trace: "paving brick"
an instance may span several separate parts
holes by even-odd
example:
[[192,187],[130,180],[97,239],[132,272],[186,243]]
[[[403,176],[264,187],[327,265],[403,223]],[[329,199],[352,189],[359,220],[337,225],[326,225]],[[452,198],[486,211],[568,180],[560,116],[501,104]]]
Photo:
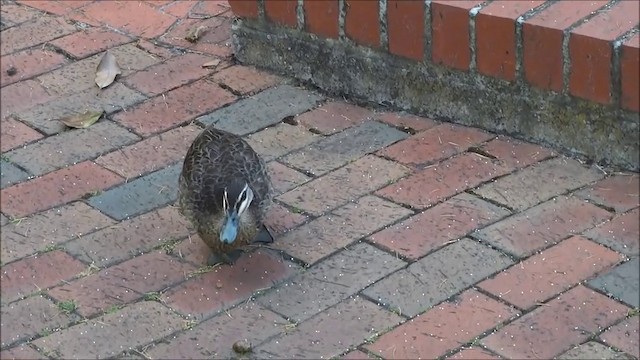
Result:
[[0,54],[4,55],[15,52],[19,50],[31,47],[39,44],[48,42],[54,39],[71,33],[75,31],[75,27],[67,23],[61,18],[49,16],[39,16],[38,18],[22,25],[18,27],[14,27],[7,29],[2,32],[3,41],[0,45]]
[[132,302],[141,298],[147,293],[160,291],[181,281],[186,279],[188,273],[195,270],[195,266],[181,262],[170,256],[156,251],[151,253],[145,254],[111,267],[107,268],[96,273],[52,289],[48,293],[58,301],[65,301],[74,300],[78,306],[77,311],[81,316],[90,317],[106,310],[115,305],[121,305]]
[[588,339],[593,334],[626,315],[626,307],[578,284],[578,286],[561,295],[557,298],[512,322],[481,341],[491,350],[507,358],[551,358]]
[[376,113],[373,117],[376,119],[400,129],[404,131],[421,132],[432,128],[438,125],[438,123],[431,119],[425,118],[410,114],[394,112],[384,112],[380,113]]
[[413,263],[406,269],[398,271],[363,291],[365,295],[385,305],[397,310],[406,316],[413,317],[436,305],[486,277],[509,266],[513,263],[507,256],[467,238],[464,238],[433,253]]
[[155,57],[161,60],[166,60],[175,56],[184,55],[184,52],[179,49],[173,48],[168,48],[160,45],[158,41],[154,40],[138,39],[136,43],[135,43],[137,47],[149,53],[149,56]]
[[617,348],[637,358],[640,357],[640,319],[637,315],[627,319],[618,324],[615,325],[599,336],[604,342]]
[[265,220],[265,224],[276,236],[284,233],[307,221],[307,216],[294,211],[292,211],[281,205],[276,203],[277,204],[272,205],[267,214]]
[[361,298],[357,297],[344,300],[337,305],[311,319],[300,324],[293,330],[284,335],[272,339],[255,349],[256,357],[263,358],[328,359],[339,355],[381,332],[402,322],[402,318],[390,312],[385,311],[374,304]]
[[210,16],[214,17],[230,11],[230,7],[228,1],[224,0],[215,0],[211,1],[197,2],[190,14],[198,16]]
[[[215,124],[217,128],[240,135],[245,135],[278,123],[286,117],[296,115],[312,108],[324,98],[312,92],[287,85],[281,85],[261,92],[253,96],[239,101],[231,105],[207,115],[201,117],[196,120],[205,126]],[[243,118],[238,118],[237,114],[243,114]]]
[[1,249],[1,260],[3,264],[16,260],[43,250],[50,245],[57,245],[74,238],[82,236],[87,233],[113,224],[114,222],[98,211],[81,202],[75,202],[70,204],[31,216],[5,225],[3,224],[0,243]]
[[366,196],[341,207],[322,217],[316,219],[288,232],[278,239],[274,246],[285,251],[289,254],[309,264],[313,264],[324,257],[371,233],[376,231],[412,213],[406,209],[373,196]]
[[178,286],[173,288],[166,293],[166,299],[169,306],[185,315],[198,319],[205,318],[244,300],[257,291],[261,291],[291,276],[299,269],[292,263],[284,261],[273,252],[267,252],[263,250],[258,250],[250,254],[243,254],[233,266],[223,266],[215,268],[211,271],[191,279]]
[[6,215],[0,214],[0,225],[4,226],[5,225],[8,223],[9,223],[9,219],[5,216]]
[[275,195],[278,195],[288,191],[308,181],[310,178],[305,175],[282,164],[276,161],[267,162],[267,170],[271,178],[272,183]]
[[29,178],[30,174],[25,171],[14,164],[3,159],[0,162],[0,188],[3,189],[8,187],[12,185],[23,181]]
[[447,357],[447,359],[469,359],[473,360],[496,359],[501,359],[496,355],[483,348],[474,346],[469,348],[464,348],[459,352],[456,353],[451,356]]
[[[209,54],[221,58],[230,58],[232,53],[230,45],[232,19],[220,17],[212,17],[205,19],[183,19],[166,33],[157,39],[160,41],[178,48]],[[200,37],[197,42],[191,43],[185,39],[185,35],[192,29],[201,26],[206,27],[206,31],[202,32]]]
[[[61,54],[55,52],[42,49],[30,49],[7,55],[0,57],[0,83],[4,86],[36,76],[57,68],[66,63],[66,58]],[[8,68],[14,68],[18,72],[14,75],[8,75]]]
[[476,154],[466,153],[415,173],[399,181],[380,190],[376,194],[400,203],[405,204],[417,209],[422,209],[439,202],[494,178],[508,173],[509,169],[499,163],[493,162]]
[[0,14],[3,23],[7,22],[13,25],[17,25],[24,22],[34,19],[43,15],[43,13],[39,11],[26,6],[21,6],[16,4],[8,3],[3,3],[2,9],[0,10]]
[[589,285],[602,291],[636,308],[640,307],[640,277],[640,261],[637,256],[629,261],[616,267],[592,280],[588,282]]
[[320,215],[346,203],[352,201],[408,174],[409,170],[402,165],[385,160],[372,155],[367,155],[335,171],[313,180],[290,191],[276,198],[289,205],[304,210],[313,215]]
[[636,209],[622,215],[618,216],[603,224],[584,233],[585,236],[590,238],[615,250],[623,253],[631,257],[640,254],[640,224],[638,219],[640,218],[640,209]]
[[19,0],[18,3],[32,7],[50,13],[58,15],[63,15],[67,14],[74,9],[81,7],[88,3],[90,1],[63,0],[53,2],[44,0]]
[[315,109],[295,117],[303,126],[325,135],[330,135],[361,123],[372,118],[373,114],[370,110],[341,101],[331,101]]
[[222,70],[213,74],[212,79],[217,82],[229,88],[233,91],[242,95],[253,94],[270,87],[274,86],[282,81],[278,76],[260,71],[253,67],[237,65]]
[[103,28],[91,28],[84,31],[80,31],[55,40],[49,43],[61,49],[66,53],[77,59],[81,59],[123,44],[133,41],[130,37],[114,31]]
[[578,236],[574,236],[548,249],[525,260],[490,279],[484,281],[478,285],[482,289],[489,292],[522,309],[528,309],[540,303],[605,270],[622,260],[620,255],[595,243]]
[[86,91],[57,98],[24,111],[18,111],[16,117],[48,135],[59,133],[67,128],[58,120],[65,117],[90,110],[93,111],[103,109],[108,116],[116,111],[125,110],[132,105],[147,99],[143,95],[119,83],[116,83],[100,91]]
[[49,300],[41,296],[37,295],[8,305],[3,306],[0,310],[2,314],[2,325],[1,340],[3,348],[18,341],[30,340],[34,337],[47,331],[52,331],[60,327],[65,327],[76,318],[62,312]]
[[73,277],[85,269],[85,265],[62,251],[57,250],[22,259],[18,261],[2,266],[0,287],[2,292],[2,302],[3,306],[10,302],[24,297],[36,291],[48,288]]
[[477,238],[518,257],[525,257],[543,248],[556,243],[572,234],[578,234],[608,219],[611,215],[607,211],[573,197],[562,196],[546,202],[487,227],[473,234]]
[[232,344],[239,340],[245,339],[254,346],[273,336],[283,332],[287,323],[281,317],[266,309],[250,301],[226,312],[220,314],[199,324],[191,330],[179,334],[168,343],[160,343],[150,348],[146,354],[153,358],[197,359],[202,358],[232,358],[237,355],[232,352]]
[[323,139],[285,157],[285,162],[317,176],[324,174],[354,160],[392,144],[407,137],[405,133],[381,123],[370,121]]
[[78,199],[88,192],[104,190],[117,184],[124,179],[115,174],[91,162],[80,163],[10,187],[2,190],[0,200],[2,212],[13,217],[19,217],[26,216],[39,211],[48,209]]
[[[498,302],[472,289],[463,293],[451,302],[447,302],[435,307],[385,334],[372,344],[364,346],[371,352],[384,358],[438,358],[461,344],[469,342],[486,331],[518,315],[516,310]],[[450,324],[457,324],[454,326],[447,326]]]
[[310,144],[322,138],[308,131],[304,127],[298,126],[293,126],[285,123],[281,123],[274,126],[270,127],[248,136],[246,140],[257,153],[260,154],[265,161],[270,161]]
[[510,168],[519,169],[523,168],[547,159],[555,155],[553,151],[537,145],[529,143],[506,137],[499,137],[480,146],[481,149],[496,157],[502,164]]
[[177,186],[178,180],[182,167],[182,163],[178,163],[113,188],[89,199],[88,203],[102,212],[117,220],[121,220],[139,215],[147,212],[159,207],[175,202],[177,195]]
[[149,96],[153,96],[158,95],[204,77],[210,74],[211,70],[203,67],[201,65],[211,60],[208,56],[188,53],[181,56],[171,58],[164,62],[149,67],[132,75],[125,80],[126,84]]
[[340,358],[340,359],[347,360],[358,360],[375,359],[366,353],[362,351],[358,350],[353,350],[341,357]]
[[615,209],[616,212],[624,212],[640,206],[640,194],[638,189],[640,188],[640,177],[636,174],[618,174],[606,178],[576,193],[579,197],[604,206]]
[[[44,103],[48,101],[52,98],[40,84],[33,80],[26,80],[2,88],[0,95],[0,103],[2,103],[2,107],[0,107],[0,118],[3,123],[3,127],[2,132],[4,137],[4,123],[8,116],[20,111],[28,109],[36,105]],[[4,138],[2,140],[2,152],[6,151],[5,149]]]
[[571,360],[594,359],[611,359],[613,360],[632,359],[631,356],[614,350],[606,346],[594,341],[590,341],[577,346],[555,358],[561,360]]
[[87,17],[92,18],[101,22],[128,33],[146,38],[153,38],[162,34],[177,20],[172,16],[164,13],[148,4],[140,2],[95,2],[84,7],[83,12]]
[[[456,196],[419,214],[370,236],[369,240],[413,260],[417,259],[445,245],[450,241],[460,239],[474,230],[483,227],[509,215],[509,211],[498,207],[469,194],[464,193]],[[428,236],[423,230],[429,229]]]
[[159,303],[150,301],[146,301],[129,305],[121,310],[95,319],[89,320],[32,342],[45,353],[53,354],[61,358],[98,358],[115,357],[125,350],[145,345],[162,338],[182,328],[183,324],[183,319]]
[[55,136],[48,137],[37,142],[11,151],[6,154],[13,162],[35,175],[41,175],[69,165],[77,163],[94,158],[98,155],[137,141],[139,137],[134,134],[108,120],[103,120],[88,128],[63,132]]
[[180,18],[186,17],[197,2],[193,1],[166,1],[165,4],[160,5],[163,12],[174,16]]
[[501,178],[478,188],[473,191],[482,197],[509,207],[518,211],[522,211],[556,196],[581,187],[603,178],[603,173],[594,168],[586,168],[577,161],[569,158],[556,158],[539,163],[515,173]]
[[99,267],[105,267],[151,249],[167,241],[183,238],[188,235],[187,221],[172,207],[166,207],[137,217],[130,220],[123,221],[118,224],[84,236],[66,243],[64,248],[71,254],[88,263],[93,263]]
[[4,350],[0,353],[0,358],[10,360],[39,360],[43,358],[42,354],[35,350],[27,344],[22,344],[10,349]]
[[476,145],[492,138],[492,134],[479,130],[473,128],[449,124],[441,124],[388,147],[379,152],[381,155],[400,162],[404,164],[414,166],[427,163],[432,163],[447,158],[464,151],[471,146]]
[[257,299],[259,303],[281,314],[294,323],[300,323],[336,304],[389,274],[403,267],[406,263],[401,260],[366,243],[358,243],[328,258],[287,282],[268,294]]
[[164,95],[156,97],[137,106],[127,112],[122,112],[113,116],[114,120],[124,125],[145,137],[187,123],[198,116],[216,109],[235,100],[235,96],[207,80],[201,80],[168,92]]

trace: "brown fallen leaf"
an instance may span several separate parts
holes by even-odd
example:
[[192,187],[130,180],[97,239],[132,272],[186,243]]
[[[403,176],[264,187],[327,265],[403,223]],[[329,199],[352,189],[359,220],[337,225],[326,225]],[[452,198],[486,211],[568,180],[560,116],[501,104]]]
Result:
[[232,346],[233,351],[239,354],[244,354],[252,352],[252,346],[251,344],[248,340],[244,339],[245,340],[240,340],[235,342]]
[[113,83],[117,75],[122,73],[119,67],[115,56],[107,51],[102,58],[97,68],[96,73],[95,82],[101,89],[106,87]]
[[199,40],[199,39],[202,34],[207,28],[206,26],[202,25],[198,26],[194,25],[188,32],[185,38],[188,41],[194,43]]
[[218,66],[221,62],[221,60],[219,59],[214,59],[214,60],[207,62],[203,64],[202,65],[203,68],[214,67]]
[[73,128],[86,128],[92,125],[97,122],[102,115],[104,111],[93,111],[89,110],[84,112],[85,113],[76,114],[60,119],[61,122],[67,126]]

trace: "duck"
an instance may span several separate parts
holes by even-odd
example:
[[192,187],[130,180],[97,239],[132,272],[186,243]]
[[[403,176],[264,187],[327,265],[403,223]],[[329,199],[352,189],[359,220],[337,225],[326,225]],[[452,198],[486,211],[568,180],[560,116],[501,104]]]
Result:
[[274,241],[271,232],[264,224],[265,216],[272,202],[273,187],[264,161],[244,139],[237,135],[217,128],[213,124],[204,129],[193,141],[186,154],[179,179],[177,200],[179,212],[192,223],[199,236],[211,251],[206,265],[215,265],[220,263],[233,265],[249,244],[267,244]]

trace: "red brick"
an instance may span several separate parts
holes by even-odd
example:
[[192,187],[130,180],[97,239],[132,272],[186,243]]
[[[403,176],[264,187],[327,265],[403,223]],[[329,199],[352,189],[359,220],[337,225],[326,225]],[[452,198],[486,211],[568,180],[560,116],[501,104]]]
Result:
[[441,0],[434,0],[431,4],[431,15],[432,41],[431,45],[432,61],[437,64],[442,64],[460,70],[468,70],[471,61],[470,40],[469,34],[470,18],[469,11],[482,2],[478,0],[455,1]]
[[465,359],[476,360],[493,359],[497,359],[495,360],[501,359],[497,355],[493,354],[485,349],[478,347],[472,347],[470,348],[464,348],[459,352],[447,358],[448,359]]
[[167,1],[162,7],[162,11],[172,15],[179,18],[183,18],[187,16],[191,11],[194,6],[199,2],[196,1]]
[[611,214],[604,210],[574,197],[561,196],[536,206],[516,215],[510,217],[475,233],[474,236],[499,248],[520,257],[525,257],[540,249],[556,243],[572,234],[577,234],[598,224],[609,218]]
[[181,262],[165,254],[156,251],[136,257],[120,264],[104,269],[99,272],[52,289],[48,293],[58,301],[74,300],[78,306],[76,312],[85,317],[90,317],[106,310],[113,305],[118,305],[132,302],[143,297],[144,293],[157,292],[186,279],[187,274],[196,268],[192,265]]
[[[40,133],[32,129],[26,125],[10,117],[1,119],[2,126],[0,128],[1,132],[0,139],[0,148],[3,153],[10,150],[34,141],[43,137]],[[3,109],[5,103],[3,101]]]
[[577,192],[577,195],[592,202],[612,208],[617,212],[624,212],[640,206],[640,196],[639,192],[640,186],[640,176],[637,174],[617,174],[600,181],[587,188]]
[[531,358],[551,359],[572,347],[587,340],[591,334],[598,332],[601,328],[606,327],[627,314],[627,308],[604,296],[588,289],[581,284],[546,304],[523,316],[481,341],[491,350],[507,358],[514,358],[518,359]]
[[239,17],[258,19],[258,0],[229,0],[229,4],[234,14]]
[[269,161],[273,160],[312,143],[320,139],[320,136],[311,133],[301,126],[293,126],[285,123],[281,123],[262,130],[256,133],[249,135],[246,140],[255,151],[262,156],[265,161]]
[[615,252],[579,236],[574,236],[540,253],[535,255],[487,280],[480,283],[479,287],[522,309],[528,309],[536,305],[605,270],[622,260],[620,255]]
[[621,93],[621,106],[626,109],[638,112],[640,111],[640,86],[637,80],[640,76],[640,34],[636,33],[634,36],[624,42],[621,48],[620,60]]
[[336,39],[339,37],[339,22],[338,24],[340,10],[339,5],[339,0],[327,0],[323,1],[304,1],[303,6],[305,17],[305,30],[319,36]]
[[226,86],[235,92],[244,95],[248,95],[256,93],[270,87],[274,86],[282,80],[277,76],[264,72],[258,70],[253,67],[244,66],[240,65],[236,65],[222,70],[214,74],[211,78],[215,81]]
[[182,56],[172,58],[166,61],[149,67],[144,70],[135,73],[125,79],[125,83],[147,95],[152,96],[158,95],[208,75],[211,71],[201,66],[212,59],[203,55],[188,53]]
[[86,193],[109,188],[121,182],[122,178],[90,161],[86,161],[75,165],[49,173],[43,176],[3,189],[0,193],[2,212],[13,217],[21,217],[78,199]]
[[[184,19],[174,26],[165,34],[157,39],[163,42],[172,45],[176,47],[209,54],[222,58],[228,58],[231,52],[230,44],[231,34],[231,19],[223,17],[212,17],[204,20],[196,19]],[[196,43],[191,43],[185,39],[186,34],[194,28],[200,27],[203,26],[207,29],[204,30]],[[218,68],[222,68],[221,64]]]
[[[422,257],[454,240],[461,238],[475,229],[483,227],[508,215],[509,212],[468,194],[461,194],[429,209],[402,222],[370,236],[370,240],[408,258],[415,260]],[[429,236],[425,236],[423,229],[429,229]]]
[[164,60],[171,58],[177,55],[178,52],[172,50],[165,47],[157,46],[158,42],[154,40],[139,39],[136,43],[137,47],[149,53],[149,56],[153,58],[158,58]]
[[635,316],[627,319],[605,331],[600,337],[606,344],[613,346],[637,358],[640,358],[640,319],[636,314]]
[[524,76],[528,82],[539,88],[561,92],[563,88],[563,46],[564,30],[576,22],[608,3],[608,1],[579,1],[561,2],[556,3],[536,14],[523,24],[523,46],[524,50],[523,61]]
[[92,28],[85,31],[81,31],[52,41],[50,44],[56,46],[77,59],[81,59],[109,49],[133,41],[130,37],[102,28]]
[[373,196],[365,196],[355,201],[347,204],[333,211],[329,214],[318,218],[282,235],[275,243],[274,247],[278,248],[308,264],[312,264],[361,238],[370,234],[412,213],[407,209]]
[[272,232],[276,236],[284,233],[294,228],[307,220],[307,216],[294,212],[279,204],[273,204],[266,215],[265,224]]
[[18,3],[34,8],[54,14],[59,15],[65,15],[72,11],[85,5],[91,1],[63,0],[54,1],[42,0],[19,0]]
[[3,3],[0,11],[2,18],[3,22],[7,22],[12,25],[16,25],[33,19],[43,15],[41,12],[26,6],[21,6],[17,4]]
[[278,282],[294,274],[298,268],[294,264],[283,261],[280,256],[260,249],[250,254],[243,254],[233,266],[220,266],[207,273],[198,276],[168,291],[166,295],[167,304],[174,309],[186,315],[199,319],[206,317],[229,307],[245,299],[255,292],[273,286],[274,282]]
[[587,22],[572,30],[569,42],[569,47],[571,66],[569,90],[572,95],[603,104],[611,103],[612,82],[611,75],[612,47],[610,42],[637,25],[638,21],[637,15],[640,10],[640,3],[635,1],[623,1],[615,4],[609,9],[599,14]]
[[43,290],[69,279],[75,276],[85,269],[86,266],[63,251],[57,250],[27,258],[2,266],[0,287],[2,292],[2,303],[6,304],[12,301],[23,297],[37,291]]
[[174,129],[125,147],[115,150],[96,159],[95,162],[127,179],[134,178],[144,174],[158,170],[183,159],[190,145],[195,138],[203,129],[193,125],[189,125]]
[[188,234],[188,237],[176,244],[174,248],[169,252],[174,256],[198,266],[205,266],[211,252],[210,248],[206,245],[196,233]]
[[144,137],[184,124],[203,114],[216,109],[235,100],[235,96],[216,85],[206,80],[201,80],[168,92],[162,96],[158,96],[139,105],[127,112],[121,112],[114,116],[114,120],[133,130]]
[[268,171],[271,179],[275,194],[279,195],[294,188],[299,185],[306,182],[311,178],[278,162],[272,161],[267,164]]
[[421,117],[410,114],[402,113],[397,113],[386,112],[382,113],[377,113],[373,116],[378,120],[381,121],[400,129],[406,132],[408,130],[412,132],[420,132],[431,128],[437,125],[437,122],[431,119]]
[[84,7],[83,12],[86,16],[123,31],[146,38],[153,38],[162,34],[177,20],[172,16],[164,13],[148,4],[137,1],[123,1],[119,2],[103,1],[98,1]]
[[534,144],[528,143],[505,137],[499,137],[481,146],[483,150],[494,156],[503,164],[508,167],[517,169],[526,167],[538,162],[549,158],[555,155],[553,151]]
[[[171,3],[175,1],[172,0],[145,0],[145,2],[156,7],[162,7]],[[178,3],[183,2],[187,2],[187,1],[182,1],[178,1]],[[188,2],[196,2],[192,0],[190,1],[188,1]]]
[[198,1],[191,12],[192,16],[213,17],[218,16],[229,11],[230,7],[228,1],[224,0],[209,0],[205,1]]
[[418,61],[422,61],[424,57],[424,30],[425,7],[424,3],[419,1],[389,0],[387,3],[387,25],[389,48],[390,53]]
[[75,27],[65,22],[63,19],[49,16],[42,16],[34,21],[30,22],[2,31],[2,41],[0,44],[0,54],[3,55],[50,41],[54,39],[71,33],[77,30]]
[[[0,95],[0,103],[2,103],[2,107],[0,107],[0,119],[4,120],[7,116],[46,102],[52,98],[45,89],[44,87],[34,80],[25,80],[2,88]],[[3,142],[2,147],[4,153],[5,146]]]
[[419,133],[386,148],[380,151],[379,154],[386,157],[407,165],[414,166],[422,164],[431,163],[453,156],[466,150],[471,146],[477,145],[487,140],[491,139],[494,135],[480,130],[468,127],[450,124],[442,124],[420,133]]
[[83,236],[90,232],[113,224],[114,222],[106,216],[82,202],[76,202],[44,212],[2,226],[1,259],[3,264],[16,260],[43,250],[50,245],[57,245],[71,239]]
[[370,110],[340,101],[332,101],[321,106],[315,109],[297,116],[297,120],[306,127],[314,130],[325,135],[329,135],[359,124],[367,120],[372,118],[373,114]]
[[586,232],[585,236],[595,240],[612,248],[617,251],[622,252],[630,256],[637,256],[640,252],[640,209],[635,209],[622,215],[618,216],[599,226]]
[[366,353],[362,351],[358,350],[353,350],[341,357],[340,359],[347,360],[360,360],[373,359],[375,358],[371,357]]
[[445,302],[438,306],[433,308],[400,326],[385,334],[372,344],[364,347],[384,358],[402,358],[406,359],[429,358],[436,358],[444,355],[451,349],[470,341],[484,332],[504,322],[517,315],[517,311],[502,304],[472,289],[463,293],[452,302]]
[[516,19],[528,11],[546,2],[544,1],[495,1],[483,8],[478,15],[476,21],[476,38],[477,68],[480,73],[501,79],[511,81],[515,80],[516,58],[516,36]]
[[[50,51],[39,49],[27,50],[4,56],[0,59],[0,82],[3,87],[10,84],[39,75],[59,67],[66,63],[65,57],[61,54]],[[18,71],[15,75],[9,76],[7,72],[8,68],[14,68]]]
[[503,175],[508,172],[507,168],[472,154],[466,153],[415,173],[399,181],[376,192],[376,194],[400,203],[405,204],[417,209],[422,209],[469,189],[477,186],[496,177]]
[[346,11],[345,20],[345,35],[359,44],[375,48],[379,48],[381,45],[380,35],[379,4],[377,1],[367,1],[345,0]]
[[271,21],[279,25],[283,25],[294,28],[297,26],[297,0],[281,0],[277,1],[268,1],[264,3],[266,17]]
[[27,344],[22,344],[10,349],[4,350],[0,353],[0,358],[8,360],[41,360],[44,356],[37,351],[32,348]]

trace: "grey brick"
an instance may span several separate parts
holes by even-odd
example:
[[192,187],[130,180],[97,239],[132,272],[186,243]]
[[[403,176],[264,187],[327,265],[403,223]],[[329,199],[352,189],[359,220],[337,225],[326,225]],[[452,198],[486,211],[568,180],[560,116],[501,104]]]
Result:
[[0,163],[0,188],[4,189],[4,188],[23,181],[24,180],[28,179],[30,175],[25,171],[21,169],[14,164],[7,161],[3,159]]
[[0,225],[2,226],[6,225],[9,221],[9,220],[4,214],[0,214]]
[[65,126],[58,120],[67,116],[90,110],[94,111],[102,109],[109,115],[116,111],[122,110],[127,108],[146,99],[145,96],[119,83],[116,83],[98,92],[91,90],[56,98],[48,102],[36,106],[26,111],[18,112],[15,117],[27,123],[49,135],[55,134],[65,130]]
[[292,321],[297,322],[303,321],[348,297],[385,276],[403,267],[407,263],[366,243],[359,243],[349,248],[345,249],[314,266],[309,270],[281,286],[267,295],[259,298],[258,302],[287,317]]
[[589,281],[588,284],[593,287],[599,289],[633,307],[640,307],[640,258],[636,257],[622,264],[601,275],[596,278]]
[[633,359],[633,357],[625,353],[614,351],[613,349],[594,341],[590,341],[580,345],[556,357],[559,360],[571,360],[594,359],[608,359],[612,360]]
[[115,187],[89,199],[89,204],[115,219],[120,220],[142,214],[162,206],[175,202],[177,193],[178,178],[183,164],[180,162],[127,183]]
[[40,175],[86,160],[94,158],[101,154],[105,153],[138,140],[138,136],[108,120],[101,120],[89,128],[66,131],[55,136],[51,136],[29,145],[11,151],[6,155],[14,162],[35,175]]
[[407,137],[407,134],[396,129],[375,121],[368,121],[356,127],[351,128],[316,142],[301,150],[293,153],[283,158],[285,162],[316,175],[321,175],[367,154],[371,153]]
[[216,128],[231,132],[240,135],[244,135],[255,132],[261,129],[281,122],[283,118],[299,114],[313,108],[324,98],[312,92],[287,85],[283,85],[268,89],[253,96],[239,101],[229,106],[200,117],[195,120],[206,127],[214,123]]
[[431,254],[412,264],[406,269],[401,270],[364,290],[364,294],[377,301],[398,310],[405,315],[413,317],[436,305],[490,275],[507,267],[513,263],[508,257],[496,251],[470,239],[464,238]]

